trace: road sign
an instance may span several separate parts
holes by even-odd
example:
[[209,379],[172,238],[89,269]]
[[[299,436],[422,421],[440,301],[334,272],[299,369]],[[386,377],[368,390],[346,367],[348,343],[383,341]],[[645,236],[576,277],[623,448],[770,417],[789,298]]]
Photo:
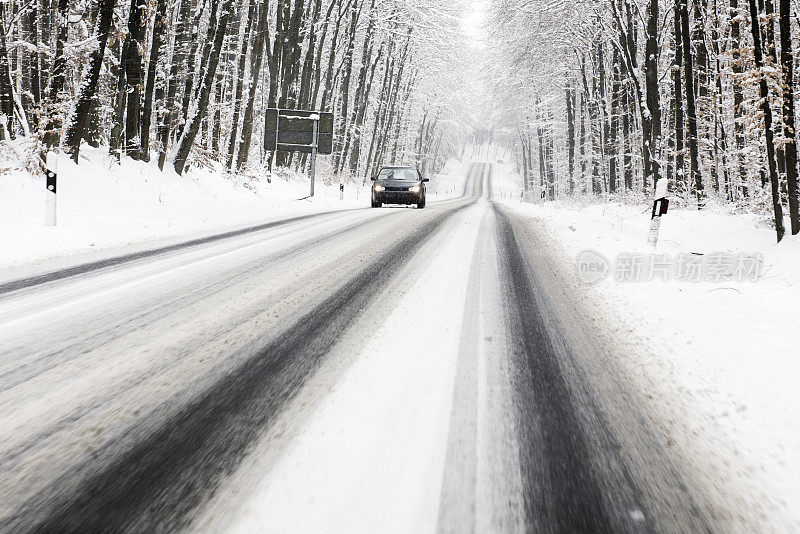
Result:
[[279,151],[307,153],[311,154],[311,171],[310,196],[314,196],[314,188],[317,154],[331,154],[333,150],[333,114],[313,111],[270,108],[266,110],[265,124],[266,132],[265,139],[267,147],[272,147],[273,155],[270,159],[270,172],[275,153]]
[[317,153],[325,155],[331,154],[333,150],[333,114],[310,111],[269,108],[266,112],[266,147],[275,147],[276,151],[311,153],[314,144],[314,123],[318,122]]

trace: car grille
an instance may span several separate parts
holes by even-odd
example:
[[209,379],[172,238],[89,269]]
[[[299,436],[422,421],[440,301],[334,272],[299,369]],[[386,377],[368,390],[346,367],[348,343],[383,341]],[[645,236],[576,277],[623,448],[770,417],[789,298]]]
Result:
[[403,187],[386,187],[386,191],[395,192],[405,192],[409,191],[409,188]]

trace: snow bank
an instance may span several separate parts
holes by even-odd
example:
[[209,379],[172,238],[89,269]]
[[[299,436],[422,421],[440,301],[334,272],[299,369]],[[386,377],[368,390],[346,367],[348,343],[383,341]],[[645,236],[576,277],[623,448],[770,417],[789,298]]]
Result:
[[432,195],[431,198],[453,198],[461,195],[466,175],[470,162],[452,158],[439,173],[425,176],[431,180],[427,190],[428,194]]
[[[800,525],[800,454],[800,403],[796,395],[800,374],[800,334],[798,311],[800,300],[800,239],[790,237],[777,246],[774,231],[755,216],[729,214],[713,207],[705,211],[673,210],[663,219],[658,250],[646,246],[650,207],[616,204],[544,203],[533,205],[513,200],[506,204],[540,222],[545,232],[562,246],[573,265],[582,251],[590,250],[609,260],[612,273],[602,281],[582,288],[598,322],[638,353],[629,357],[645,368],[656,389],[680,398],[671,415],[678,421],[669,433],[689,432],[682,437],[698,456],[725,473],[718,486],[731,482],[762,499],[765,515],[776,511],[795,526]],[[648,281],[618,281],[614,275],[615,260],[622,255],[647,255],[658,253],[673,261],[680,257],[712,257],[716,252],[760,261],[760,275],[757,280],[681,281],[669,276]]]

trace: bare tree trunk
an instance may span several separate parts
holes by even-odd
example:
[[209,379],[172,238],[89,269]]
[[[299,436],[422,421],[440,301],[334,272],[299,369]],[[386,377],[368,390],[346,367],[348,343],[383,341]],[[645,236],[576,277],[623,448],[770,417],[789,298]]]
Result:
[[305,0],[295,0],[292,14],[284,41],[284,55],[283,66],[284,72],[282,76],[281,107],[290,108],[296,108],[298,101],[299,94],[296,87],[301,71],[301,64],[303,37],[301,33],[303,22],[303,15],[305,11]]
[[585,125],[586,121],[586,95],[585,91],[580,91],[580,107],[581,113],[579,143],[579,157],[581,172],[581,193],[585,193],[586,175],[586,161],[585,157],[586,135],[586,129]]
[[100,0],[99,9],[99,18],[97,24],[95,47],[89,55],[89,59],[78,94],[77,101],[66,130],[64,145],[73,159],[77,164],[79,157],[80,144],[86,130],[90,111],[97,88],[102,64],[112,20],[115,0]]
[[[235,80],[234,105],[230,134],[228,140],[226,166],[229,170],[233,170],[233,160],[235,153],[239,119],[241,111],[242,99],[244,87],[247,50],[254,41],[253,30],[253,21],[256,15],[256,0],[250,0],[248,13],[246,21],[241,21],[244,28],[237,66],[237,76]],[[259,72],[251,72],[250,75],[255,85]]]
[[648,194],[648,185],[655,186],[661,176],[660,157],[661,133],[661,112],[658,82],[658,66],[659,48],[658,41],[659,7],[658,0],[650,0],[647,11],[647,27],[645,47],[644,76],[644,89],[638,74],[638,62],[636,53],[634,16],[629,4],[625,4],[624,22],[618,6],[613,0],[610,3],[619,34],[626,68],[637,102],[644,102],[646,106],[640,106],[642,138],[643,180],[643,190]]
[[350,121],[349,111],[350,97],[350,88],[352,73],[354,45],[355,46],[356,33],[360,11],[354,12],[351,18],[348,32],[349,36],[347,48],[345,53],[342,77],[341,94],[341,105],[339,122],[339,130],[334,155],[334,168],[338,173],[342,171],[343,165],[345,158],[344,150],[348,136]]
[[[781,69],[777,59],[776,40],[774,28],[774,22],[775,18],[774,7],[772,0],[762,0],[766,18],[762,33],[764,41],[763,46],[766,56],[764,59],[765,63],[773,72],[777,73]],[[775,148],[777,168],[779,176],[779,181],[784,176],[786,167],[782,143],[778,143]],[[777,133],[779,137],[783,134],[781,129],[777,128]],[[769,77],[776,77],[773,73]]]
[[554,163],[554,154],[555,156],[552,128],[549,124],[552,124],[553,117],[548,113],[547,120],[548,124],[545,130],[545,138],[546,144],[545,159],[547,175],[548,196],[551,201],[554,201],[556,197],[556,179]]
[[236,166],[238,170],[242,169],[248,160],[253,128],[253,119],[256,93],[258,78],[261,72],[266,40],[266,31],[269,14],[268,2],[264,1],[258,11],[258,23],[256,31],[256,37],[251,54],[251,72],[248,91],[248,98],[242,122],[242,128]]
[[520,131],[519,135],[521,144],[522,157],[523,173],[523,186],[525,191],[527,191],[529,182],[528,174],[529,174],[527,162],[526,147],[526,143],[524,135]]
[[152,117],[153,99],[159,62],[163,60],[165,53],[165,44],[164,39],[167,23],[166,10],[168,0],[158,0],[153,25],[153,35],[146,80],[140,127],[141,131],[141,156],[144,161],[150,161],[150,128]]
[[599,112],[599,105],[597,99],[597,82],[596,78],[592,78],[592,86],[590,90],[587,78],[585,64],[582,64],[581,71],[584,85],[584,89],[587,96],[587,103],[589,123],[590,151],[591,179],[591,194],[597,194],[600,190],[598,185],[599,179],[599,152],[601,149],[600,132],[602,127],[600,123]]
[[[201,60],[198,72],[204,72],[210,56],[214,42],[214,37],[217,31],[217,23],[219,2],[216,0],[211,2],[211,10],[209,14],[209,22],[206,34],[207,34],[202,51]],[[200,86],[195,87],[191,85],[186,88],[190,95],[190,102],[197,99],[200,90]],[[199,42],[198,44],[196,48],[199,48]],[[195,57],[194,53],[191,57]]]
[[[707,10],[707,0],[698,0],[693,3],[692,12],[694,16],[694,25],[692,29],[692,48],[695,52],[696,61],[692,62],[695,73],[696,115],[698,131],[698,139],[703,138],[709,139],[713,134],[713,110],[710,97],[710,69],[709,56],[705,33],[705,20],[704,16]],[[715,166],[711,165],[709,169],[713,191],[719,191],[719,182]],[[698,145],[698,150],[707,153],[708,160],[714,160],[713,146],[710,142],[706,147]],[[702,158],[698,157],[702,163]]]
[[126,94],[125,129],[125,152],[134,159],[141,159],[142,151],[140,131],[142,75],[143,70],[141,52],[144,47],[145,33],[145,16],[146,4],[140,0],[131,0],[130,11],[128,22],[128,34],[123,45],[122,58],[122,67],[125,72]]
[[[313,71],[314,82],[313,89],[310,99],[311,106],[315,108],[317,107],[320,86],[322,77],[321,74],[321,63],[323,52],[323,48],[325,44],[326,38],[333,9],[339,2],[335,1],[331,1],[327,10],[324,24],[315,55]],[[335,44],[335,36],[333,41]]]
[[783,69],[783,132],[785,139],[785,159],[790,222],[792,235],[800,234],[800,192],[798,187],[797,136],[795,129],[794,89],[794,56],[792,48],[791,23],[791,8],[789,0],[779,0],[779,9],[781,52],[781,62]]
[[315,0],[307,25],[308,31],[308,43],[302,69],[300,80],[300,90],[298,100],[298,106],[309,110],[315,106],[310,102],[312,93],[312,77],[314,74],[314,65],[315,53],[317,50],[317,30],[316,26],[319,18],[322,5],[321,0]]
[[174,40],[172,61],[169,74],[168,87],[164,104],[164,113],[161,118],[158,129],[159,143],[160,144],[158,166],[163,171],[166,159],[171,134],[179,118],[179,113],[176,104],[177,90],[180,83],[180,74],[189,75],[185,72],[181,73],[180,68],[184,66],[187,59],[186,49],[188,32],[191,22],[191,0],[180,0],[177,14],[176,33]]
[[633,143],[631,139],[631,119],[632,121],[631,111],[632,107],[630,103],[630,91],[626,88],[623,95],[623,100],[625,103],[625,111],[622,117],[623,154],[624,187],[627,192],[633,190],[633,168],[632,159]]
[[5,5],[0,2],[0,140],[5,140],[7,134],[13,139],[14,109],[14,103],[13,86],[11,78],[11,66],[7,48],[5,27]]
[[126,99],[125,71],[122,64],[120,41],[116,40],[112,45],[112,55],[117,59],[117,63],[112,65],[111,72],[112,80],[116,77],[117,83],[116,83],[113,112],[112,126],[109,137],[109,153],[119,162],[121,158],[121,150],[124,125],[123,123]]
[[181,175],[207,109],[223,42],[227,31],[227,23],[233,7],[233,0],[225,0],[213,43],[213,48],[206,69],[202,74],[201,83],[198,98],[193,107],[180,141],[174,164],[175,171]]
[[53,147],[58,146],[61,133],[61,112],[60,108],[61,96],[65,83],[66,59],[64,55],[64,49],[68,34],[68,26],[67,13],[68,7],[67,0],[58,0],[58,5],[55,14],[55,25],[57,30],[55,50],[50,75],[49,85],[47,93],[48,108],[46,112],[46,124],[43,139],[43,144],[46,150]]
[[544,195],[546,188],[546,184],[545,151],[545,146],[543,130],[541,124],[541,118],[537,115],[537,122],[540,122],[537,126],[538,156],[538,161],[540,194]]
[[734,135],[737,152],[736,157],[738,170],[736,174],[738,177],[737,184],[734,184],[734,191],[740,187],[743,195],[748,196],[747,177],[744,156],[745,141],[744,122],[744,111],[743,107],[744,99],[741,81],[743,70],[741,54],[740,50],[743,46],[740,29],[738,0],[730,0],[731,22],[731,31],[732,65],[733,75],[732,80],[734,107],[733,111],[734,117]]
[[597,82],[599,98],[598,103],[598,112],[600,124],[599,128],[600,140],[599,138],[600,148],[601,165],[599,169],[601,173],[597,183],[598,188],[597,193],[602,194],[608,190],[608,177],[606,171],[606,162],[610,157],[612,147],[609,142],[610,130],[607,93],[606,92],[607,80],[604,55],[604,48],[601,42],[597,44],[597,57],[598,77]]
[[658,84],[658,59],[659,55],[658,36],[659,12],[659,0],[651,0],[649,6],[649,14],[647,28],[647,38],[645,48],[645,55],[644,68],[646,84],[646,97],[648,112],[647,117],[643,117],[643,130],[649,133],[648,145],[645,150],[649,166],[645,173],[646,177],[651,177],[653,188],[661,176],[660,167],[661,119],[660,98]]
[[40,59],[38,48],[39,44],[38,23],[39,12],[38,7],[38,2],[33,2],[28,9],[23,12],[21,22],[24,38],[28,42],[32,49],[22,54],[24,61],[22,65],[23,73],[22,101],[30,126],[34,131],[38,130],[39,114],[39,107],[41,100],[40,69],[39,63]]
[[388,103],[389,88],[391,88],[394,71],[394,60],[393,56],[394,43],[393,41],[388,45],[388,50],[380,96],[377,110],[375,116],[369,152],[367,158],[367,175],[374,175],[375,167],[377,160],[378,145],[385,114],[385,109]]
[[570,80],[568,81],[565,91],[567,120],[567,137],[568,159],[569,189],[570,195],[574,194],[575,140],[575,124],[574,101],[574,92],[572,89]]
[[[723,189],[726,196],[729,200],[733,199],[732,185],[727,162],[728,155],[727,154],[728,149],[725,125],[723,118],[723,99],[722,76],[720,62],[719,36],[716,26],[712,24],[712,34],[711,41],[715,59],[715,83],[716,93],[713,104],[714,124],[714,162],[715,168],[721,165],[723,181]],[[714,0],[714,18],[718,19],[717,10],[717,2]]]
[[395,124],[399,119],[398,106],[398,102],[402,86],[403,78],[403,74],[408,56],[412,28],[409,28],[406,41],[401,55],[398,62],[399,63],[394,78],[394,87],[389,96],[389,102],[386,108],[386,125],[378,144],[378,155],[377,162],[379,166],[383,163],[390,141],[387,134],[392,131]]
[[694,183],[699,209],[704,206],[705,198],[699,166],[699,156],[697,134],[697,122],[693,73],[693,63],[691,55],[691,49],[687,0],[680,0],[680,11],[682,31],[682,41],[684,68],[686,88],[687,114],[689,133],[688,141],[690,153],[690,181]]
[[781,241],[785,233],[782,208],[780,200],[779,183],[775,160],[774,137],[772,127],[772,114],[769,102],[768,86],[766,79],[761,71],[764,65],[762,57],[763,53],[759,20],[755,0],[749,0],[751,20],[751,28],[754,45],[755,66],[759,71],[759,85],[766,142],[767,160],[771,185],[777,242]]
[[[383,46],[378,51],[370,70],[369,79],[363,94],[363,100],[359,111],[359,115],[356,119],[356,127],[359,128],[359,134],[354,144],[350,159],[350,169],[353,174],[357,174],[359,169],[359,164],[361,156],[361,145],[363,141],[363,130],[365,126],[366,114],[369,104],[369,97],[372,91],[375,72],[377,67],[381,60],[383,52]],[[420,151],[422,151],[422,146],[420,146]]]
[[[198,49],[200,45],[199,32],[203,13],[207,4],[207,0],[200,0],[195,7],[195,12],[191,19],[190,26],[183,28],[184,38],[190,36],[187,41],[182,44],[181,51],[182,66],[184,66],[184,87],[182,97],[180,120],[178,124],[176,133],[177,137],[181,137],[189,114],[189,107],[192,101],[194,81],[196,70],[195,63]],[[212,0],[212,8],[214,12],[209,18],[209,22],[206,43],[213,42],[216,21],[214,17],[218,6],[218,0]],[[188,11],[185,19],[188,25]]]
[[620,76],[621,78],[619,51],[615,48],[613,54],[612,86],[611,103],[610,132],[606,142],[609,148],[609,192],[613,194],[616,193],[618,185],[618,155],[619,149],[618,140],[619,124],[621,89]]
[[[375,24],[375,0],[372,0],[368,14],[369,20],[361,55],[361,65],[358,77],[358,82],[351,121],[351,126],[347,130],[347,138],[342,156],[347,157],[347,152],[351,150],[349,154],[349,168],[352,174],[356,172],[360,151],[361,133],[368,103],[368,80],[371,66],[374,74],[374,62],[372,66],[373,41]],[[341,169],[345,166],[343,157]],[[380,50],[378,56],[380,57]]]
[[334,68],[336,56],[335,51],[336,50],[342,21],[350,7],[352,0],[348,0],[342,11],[342,0],[335,0],[339,8],[337,18],[333,33],[323,89],[320,106],[321,110],[327,110],[330,102],[330,98],[333,90],[333,84]]
[[675,127],[675,147],[676,159],[675,172],[676,170],[675,181],[676,185],[685,181],[684,144],[684,128],[683,95],[681,72],[683,64],[683,41],[680,9],[677,3],[674,10],[675,58],[673,68],[673,76],[675,107],[675,113],[674,117]]

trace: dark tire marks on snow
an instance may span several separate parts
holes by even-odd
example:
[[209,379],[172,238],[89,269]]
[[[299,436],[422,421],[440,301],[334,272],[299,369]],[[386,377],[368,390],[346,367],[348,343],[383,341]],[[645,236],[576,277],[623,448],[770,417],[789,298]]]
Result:
[[[557,307],[570,304],[552,302],[559,295],[558,280],[546,274],[551,265],[536,263],[538,254],[525,247],[537,247],[514,214],[493,203],[501,255],[501,278],[506,285],[508,318],[513,344],[512,362],[521,468],[523,478],[526,530],[546,532],[710,532],[709,519],[704,510],[702,495],[695,495],[688,488],[681,472],[653,434],[648,422],[635,405],[629,404],[624,385],[596,387],[610,376],[588,376],[593,368],[605,374],[611,370],[592,364],[605,356],[602,350],[593,346],[591,334],[583,324],[563,323]],[[571,335],[576,332],[588,337],[577,340]],[[582,316],[576,315],[568,320],[580,321]],[[626,410],[622,419],[615,411]],[[528,238],[520,242],[518,234]]]
[[136,252],[74,266],[0,284],[0,295],[20,290],[97,271],[104,269],[155,257],[214,242],[279,227],[306,220],[329,216],[352,210],[335,210],[337,211],[311,214],[273,221],[240,229],[212,235],[175,244]]
[[592,462],[592,444],[587,441],[569,386],[560,368],[558,357],[533,294],[528,271],[508,217],[496,207],[500,247],[502,251],[501,268],[507,285],[509,324],[512,333],[513,347],[514,388],[518,410],[517,419],[524,498],[526,529],[547,532],[610,532],[618,530],[606,506],[600,483]]
[[[309,311],[290,328],[256,352],[239,367],[178,410],[162,424],[81,484],[81,492],[48,502],[46,495],[29,503],[0,526],[0,531],[75,532],[171,531],[189,526],[195,509],[210,498],[222,479],[233,471],[283,407],[302,386],[306,378],[317,369],[341,335],[340,328],[361,313],[380,291],[384,280],[400,269],[427,240],[413,231],[409,236],[383,253],[331,296]],[[426,221],[424,236],[431,236],[449,218],[470,204],[463,201],[434,215]],[[473,182],[470,187],[476,197],[480,193],[483,184]],[[41,518],[34,525],[29,522],[36,517]]]

